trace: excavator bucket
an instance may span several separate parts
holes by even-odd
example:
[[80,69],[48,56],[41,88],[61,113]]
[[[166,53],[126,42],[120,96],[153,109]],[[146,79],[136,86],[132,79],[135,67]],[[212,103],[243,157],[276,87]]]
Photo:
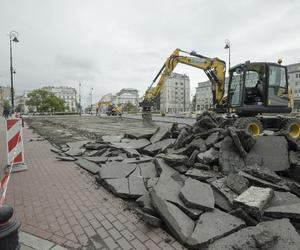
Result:
[[151,111],[145,110],[144,110],[142,114],[142,118],[144,126],[151,127],[155,126],[154,125],[152,118],[152,116]]

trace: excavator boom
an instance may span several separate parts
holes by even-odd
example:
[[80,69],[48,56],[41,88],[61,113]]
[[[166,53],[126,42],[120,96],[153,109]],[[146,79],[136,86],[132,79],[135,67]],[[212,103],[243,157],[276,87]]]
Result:
[[[202,70],[205,72],[212,84],[212,88],[213,102],[214,106],[221,104],[223,99],[225,86],[225,77],[226,63],[218,58],[211,58],[203,56],[194,52],[188,52],[181,50],[177,48],[166,61],[155,77],[150,86],[145,93],[144,98],[140,105],[143,109],[143,121],[145,125],[152,125],[151,107],[153,106],[153,102],[155,98],[159,95],[167,79],[173,71],[177,65],[179,63],[194,67]],[[158,78],[160,79],[155,87],[154,85]],[[190,56],[179,55],[182,54],[187,54]]]

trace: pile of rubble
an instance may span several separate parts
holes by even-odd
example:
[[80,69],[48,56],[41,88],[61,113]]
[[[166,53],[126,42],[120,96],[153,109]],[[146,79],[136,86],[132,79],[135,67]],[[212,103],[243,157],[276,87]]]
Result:
[[140,131],[122,136],[104,136],[97,142],[84,141],[75,142],[52,149],[60,160],[72,160],[78,165],[96,176],[96,180],[117,196],[127,199],[134,199],[137,204],[136,212],[143,220],[153,226],[165,226],[177,240],[190,249],[300,249],[300,237],[296,230],[300,228],[300,185],[287,175],[292,172],[299,173],[300,167],[300,152],[299,144],[283,135],[262,135],[255,138],[245,131],[232,127],[222,128],[222,121],[217,119],[212,114],[204,113],[193,126],[173,124],[172,126],[159,127],[155,133],[141,133]]

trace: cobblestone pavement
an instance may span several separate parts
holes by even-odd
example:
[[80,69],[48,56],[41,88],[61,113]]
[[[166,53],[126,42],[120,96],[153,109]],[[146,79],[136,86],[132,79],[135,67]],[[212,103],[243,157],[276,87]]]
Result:
[[14,207],[16,218],[22,221],[21,230],[51,241],[71,249],[183,249],[183,247],[161,228],[151,228],[137,218],[133,212],[129,210],[124,201],[115,197],[101,186],[96,185],[93,177],[77,167],[74,163],[59,161],[55,158],[55,154],[50,151],[51,145],[46,141],[36,141],[37,135],[28,129],[24,129],[25,156],[28,170],[23,172],[14,173],[9,184],[6,202]]

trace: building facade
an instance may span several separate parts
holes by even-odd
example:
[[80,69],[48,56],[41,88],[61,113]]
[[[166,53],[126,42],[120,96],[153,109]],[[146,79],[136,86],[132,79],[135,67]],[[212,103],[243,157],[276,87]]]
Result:
[[54,87],[48,86],[50,87],[46,87],[42,88],[45,89],[49,91],[55,95],[65,101],[65,106],[66,106],[68,111],[74,112],[77,111],[77,106],[76,95],[77,93],[75,88],[69,87]]
[[196,105],[195,110],[198,111],[203,111],[208,109],[212,107],[212,96],[211,83],[208,79],[208,81],[198,83],[198,87],[196,87]]
[[190,109],[190,80],[188,76],[184,74],[172,73],[171,74],[166,81],[161,90],[160,97],[160,111],[166,113],[175,113],[189,111]]
[[289,83],[293,91],[294,103],[294,110],[299,112],[300,110],[300,63],[296,63],[296,64],[287,65],[288,75]]
[[129,102],[135,106],[138,106],[139,101],[139,97],[138,90],[133,88],[123,88],[112,97],[113,103],[117,105],[122,105],[122,106]]

